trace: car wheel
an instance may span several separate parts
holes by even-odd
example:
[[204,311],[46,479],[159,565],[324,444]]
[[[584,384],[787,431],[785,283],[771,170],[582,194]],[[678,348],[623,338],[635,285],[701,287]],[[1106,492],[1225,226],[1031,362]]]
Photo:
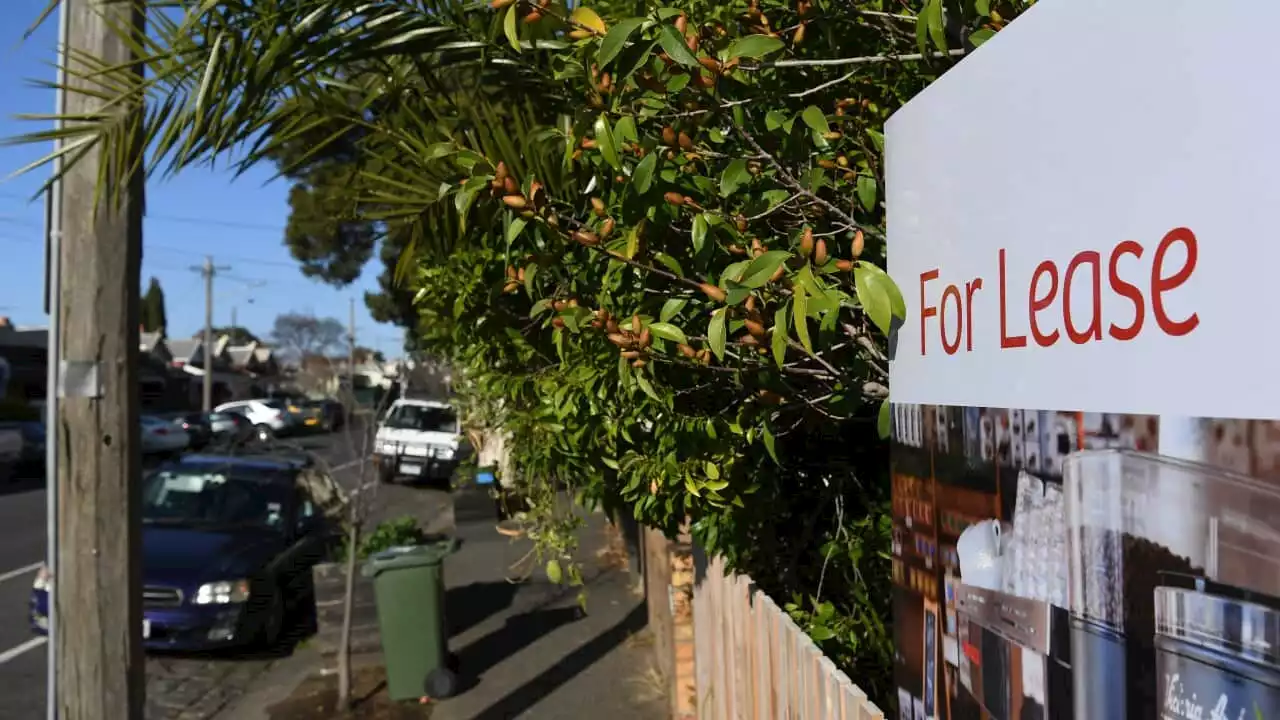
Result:
[[283,629],[285,617],[285,604],[283,596],[278,587],[272,587],[269,598],[265,616],[260,627],[258,639],[264,649],[270,650],[275,648],[279,642]]
[[259,424],[254,427],[254,438],[261,442],[269,442],[273,439],[274,434],[270,426],[263,424]]

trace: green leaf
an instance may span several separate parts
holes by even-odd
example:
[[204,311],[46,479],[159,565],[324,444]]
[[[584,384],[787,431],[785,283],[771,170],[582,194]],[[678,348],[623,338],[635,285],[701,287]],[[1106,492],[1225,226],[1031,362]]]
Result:
[[811,626],[809,630],[810,637],[816,642],[822,642],[835,637],[835,633],[829,628],[825,626],[818,625],[816,626]]
[[634,118],[631,116],[622,116],[616,123],[613,128],[613,133],[616,143],[622,145],[631,142],[633,143],[638,142],[638,138]]
[[784,44],[779,38],[765,35],[750,35],[737,40],[730,45],[725,56],[726,61],[741,57],[745,58],[758,59],[783,48]]
[[926,0],[926,5],[917,16],[915,30],[917,46],[920,53],[924,55],[929,52],[928,39],[928,18],[927,14],[928,4],[934,0]]
[[878,434],[881,439],[888,439],[890,432],[890,402],[886,397],[882,402],[878,412],[877,423]]
[[[894,315],[905,316],[905,306],[895,285],[888,275],[875,266],[864,262],[859,262],[854,269],[855,288],[858,299],[864,311],[872,321],[883,333],[888,334]],[[898,312],[898,305],[901,305],[902,312]]]
[[923,12],[927,20],[929,37],[938,49],[944,52],[948,50],[945,28],[945,24],[943,0],[928,0]]
[[589,8],[580,5],[571,12],[570,21],[581,25],[591,30],[600,35],[604,35],[607,29],[605,23],[595,11]]
[[518,3],[513,3],[508,9],[504,19],[503,26],[504,33],[511,47],[517,52],[521,51],[520,41],[517,29],[517,25],[518,15],[517,16]]
[[681,329],[671,324],[663,322],[650,323],[648,327],[652,334],[660,338],[681,344],[687,344],[687,338]]
[[594,124],[594,132],[597,145],[601,152],[602,156],[608,164],[616,170],[621,169],[621,163],[610,124],[606,115],[602,112],[597,118]]
[[506,241],[507,245],[511,245],[520,234],[526,226],[528,222],[523,218],[515,217],[508,226],[506,234]]
[[785,305],[776,310],[771,337],[771,351],[776,364],[780,369],[784,366],[788,335],[787,326],[787,309]]
[[784,112],[776,109],[772,109],[767,112],[765,119],[766,127],[769,131],[773,131],[784,126],[787,121],[788,117]]
[[684,39],[672,25],[664,25],[659,34],[659,43],[665,53],[675,62],[686,67],[701,67],[697,58],[689,49]]
[[547,561],[545,570],[548,580],[554,584],[560,584],[562,581],[562,570],[559,562],[554,558]]
[[774,250],[764,253],[750,261],[743,271],[741,278],[741,284],[751,288],[756,288],[764,286],[773,274],[791,255],[790,251]]
[[670,298],[664,303],[659,316],[661,322],[667,322],[677,315],[684,307],[688,301],[680,298]]
[[597,62],[601,69],[607,67],[621,52],[632,34],[645,23],[646,18],[628,18],[618,22],[607,34],[601,44],[597,56]]
[[868,129],[864,133],[869,136],[879,152],[884,152],[884,134],[878,131]]
[[533,263],[526,265],[525,272],[524,286],[528,295],[532,297],[534,293],[534,280],[539,266]]
[[674,274],[683,276],[684,272],[678,261],[671,256],[665,253],[658,253],[653,257],[668,269]]
[[707,477],[711,480],[718,480],[720,477],[720,471],[719,467],[710,461],[704,461],[704,471]]
[[972,33],[969,37],[969,41],[974,47],[978,47],[991,39],[996,33],[992,29],[984,28]]
[[858,175],[856,189],[859,200],[864,210],[870,212],[874,210],[878,194],[878,185],[874,177],[863,175]]
[[732,194],[743,185],[750,182],[751,178],[746,159],[738,158],[731,161],[722,173],[719,190],[721,197],[727,197]]
[[793,291],[793,322],[798,339],[804,348],[811,354],[813,353],[807,322],[808,311],[807,306],[808,297],[803,285],[795,284]]
[[708,340],[711,346],[711,349],[718,359],[723,360],[725,351],[726,337],[726,316],[727,308],[722,307],[713,312],[708,327]]
[[780,465],[776,450],[776,438],[769,424],[765,423],[762,428],[762,440],[765,447],[770,456],[776,464]]
[[708,231],[708,222],[704,213],[701,213],[695,216],[692,225],[692,241],[695,252],[699,252],[703,249]]
[[633,185],[637,191],[642,194],[647,193],[651,185],[655,168],[656,168],[658,155],[656,152],[651,152],[641,159],[635,168],[632,177]]
[[697,485],[694,481],[691,476],[685,478],[685,486],[687,491],[692,495],[696,497],[701,497],[700,491]]
[[800,116],[805,123],[813,132],[819,136],[830,132],[830,128],[824,113],[817,106],[807,106]]
[[637,384],[644,393],[655,401],[660,401],[660,398],[652,386],[648,379],[644,376],[643,371],[637,370],[634,375]]
[[974,5],[975,12],[979,15],[984,16],[990,16],[990,0],[975,0]]

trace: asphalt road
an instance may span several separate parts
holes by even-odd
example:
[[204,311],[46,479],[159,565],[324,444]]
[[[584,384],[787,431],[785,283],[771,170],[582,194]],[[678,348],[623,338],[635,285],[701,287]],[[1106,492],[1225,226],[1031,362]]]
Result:
[[[47,647],[44,638],[31,635],[27,619],[27,604],[32,581],[44,558],[46,542],[46,496],[43,480],[19,480],[0,486],[0,688],[0,720],[31,720],[45,716]],[[236,683],[247,683],[264,670],[269,660],[244,660],[154,657],[148,659],[148,718],[203,718],[197,706],[202,700],[212,704],[218,698],[209,699],[211,690],[223,691]],[[349,488],[359,483],[357,468],[352,467],[360,442],[341,432],[335,435],[315,436],[299,440],[299,444],[340,470],[334,473],[340,483]]]

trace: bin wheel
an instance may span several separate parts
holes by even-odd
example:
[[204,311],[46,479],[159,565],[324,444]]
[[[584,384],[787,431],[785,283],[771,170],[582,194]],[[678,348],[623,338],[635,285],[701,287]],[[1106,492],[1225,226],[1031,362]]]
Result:
[[431,671],[425,678],[424,686],[425,696],[434,699],[445,699],[453,696],[457,692],[458,678],[455,672],[447,668],[438,668]]

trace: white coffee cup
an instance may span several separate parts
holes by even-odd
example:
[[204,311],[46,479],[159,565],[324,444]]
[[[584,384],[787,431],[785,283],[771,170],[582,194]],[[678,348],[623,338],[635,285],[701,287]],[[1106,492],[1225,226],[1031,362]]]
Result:
[[1002,588],[1001,553],[1001,540],[1002,532],[1000,522],[994,518],[973,524],[963,531],[957,542],[957,552],[960,566],[962,582],[967,585],[997,591]]

